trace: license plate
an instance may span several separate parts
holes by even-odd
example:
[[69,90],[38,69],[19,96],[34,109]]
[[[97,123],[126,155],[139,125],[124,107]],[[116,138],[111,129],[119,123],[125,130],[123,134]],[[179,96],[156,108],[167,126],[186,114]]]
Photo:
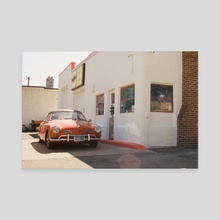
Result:
[[76,142],[85,141],[85,137],[80,135],[76,135],[78,136],[74,136],[74,141]]

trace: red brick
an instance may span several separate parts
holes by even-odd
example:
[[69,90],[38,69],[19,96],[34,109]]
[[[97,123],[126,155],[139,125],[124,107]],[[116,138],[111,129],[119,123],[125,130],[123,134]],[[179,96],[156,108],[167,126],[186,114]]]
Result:
[[198,51],[193,51],[191,52],[182,52],[182,94],[183,94],[182,101],[182,107],[180,111],[178,116],[177,127],[177,135],[178,133],[177,142],[177,146],[190,147],[198,147]]

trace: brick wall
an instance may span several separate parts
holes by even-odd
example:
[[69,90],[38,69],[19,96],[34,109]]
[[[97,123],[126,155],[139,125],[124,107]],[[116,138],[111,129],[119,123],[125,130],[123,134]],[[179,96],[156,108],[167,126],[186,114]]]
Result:
[[182,90],[183,88],[182,95],[182,107],[178,116],[177,127],[178,138],[177,139],[177,145],[183,147],[198,147],[198,52],[182,52]]

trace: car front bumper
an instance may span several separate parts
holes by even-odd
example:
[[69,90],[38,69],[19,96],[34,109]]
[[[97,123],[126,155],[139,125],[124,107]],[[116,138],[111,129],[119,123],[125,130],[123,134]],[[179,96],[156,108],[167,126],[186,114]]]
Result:
[[83,142],[98,141],[101,139],[92,134],[80,135],[72,135],[68,134],[66,135],[62,135],[58,138],[52,138],[51,137],[50,142],[55,143],[66,143],[79,142]]

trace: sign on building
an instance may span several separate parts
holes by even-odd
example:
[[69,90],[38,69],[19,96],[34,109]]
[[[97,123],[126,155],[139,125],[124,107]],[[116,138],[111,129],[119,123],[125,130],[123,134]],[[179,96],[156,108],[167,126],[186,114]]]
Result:
[[85,64],[82,65],[77,69],[72,72],[71,88],[72,91],[77,89],[83,86],[85,81]]

